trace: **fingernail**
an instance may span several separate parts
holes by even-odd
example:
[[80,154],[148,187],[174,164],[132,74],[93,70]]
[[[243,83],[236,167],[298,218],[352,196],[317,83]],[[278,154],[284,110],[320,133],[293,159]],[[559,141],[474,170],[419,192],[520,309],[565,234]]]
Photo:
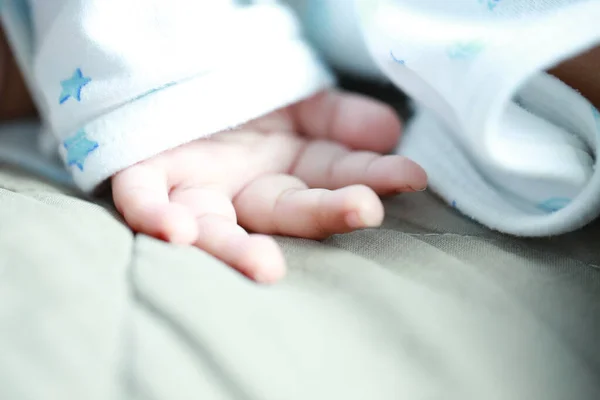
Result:
[[360,216],[359,212],[357,211],[350,211],[345,217],[345,221],[348,226],[355,229],[364,227],[366,225],[365,223]]
[[269,285],[275,283],[276,279],[270,278],[266,275],[261,273],[257,273],[253,278],[256,283],[263,285]]
[[410,186],[406,186],[405,188],[399,189],[394,193],[398,194],[415,192],[422,192],[427,190],[427,187],[416,189]]

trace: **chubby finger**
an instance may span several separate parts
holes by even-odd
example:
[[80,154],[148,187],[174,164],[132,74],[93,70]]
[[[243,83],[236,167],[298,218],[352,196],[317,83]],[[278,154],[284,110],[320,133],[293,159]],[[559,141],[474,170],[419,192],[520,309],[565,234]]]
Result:
[[172,189],[170,196],[171,202],[182,206],[191,211],[193,220],[196,224],[198,233],[194,245],[226,263],[248,277],[262,283],[272,283],[280,279],[285,273],[285,262],[280,249],[273,239],[262,235],[250,235],[237,224],[236,213],[230,199],[226,194],[214,189],[198,186],[179,187]]
[[230,219],[216,214],[204,214],[197,219],[199,234],[194,245],[219,259],[253,280],[264,284],[275,283],[285,275],[285,262],[282,252],[273,238],[257,234],[250,235]]
[[291,109],[295,124],[299,132],[315,138],[326,139],[342,143],[350,148],[385,153],[391,151],[396,145],[401,135],[401,122],[393,108],[385,103],[357,94],[353,94],[336,91],[324,91],[302,102],[295,104]]
[[344,233],[363,228],[379,226],[383,219],[384,211],[380,200],[374,192],[365,186],[352,186],[333,191],[322,189],[308,189],[304,183],[297,178],[287,175],[274,175],[260,178],[252,182],[233,200],[240,224],[249,230],[269,234],[280,234],[315,239],[322,239],[337,233]]
[[130,227],[135,231],[167,241],[179,244],[190,244],[196,239],[198,232],[193,216],[185,206],[170,203],[166,176],[161,169],[150,165],[140,164],[121,171],[112,178],[112,189],[115,205]]
[[383,156],[374,152],[358,151],[350,151],[346,148],[336,143],[327,141],[315,141],[308,144],[291,173],[305,182],[309,187],[318,188],[336,189],[352,185],[365,185],[371,188],[380,195],[411,191],[420,191],[425,189],[427,185],[427,176],[424,170],[416,163],[404,157],[395,155]]

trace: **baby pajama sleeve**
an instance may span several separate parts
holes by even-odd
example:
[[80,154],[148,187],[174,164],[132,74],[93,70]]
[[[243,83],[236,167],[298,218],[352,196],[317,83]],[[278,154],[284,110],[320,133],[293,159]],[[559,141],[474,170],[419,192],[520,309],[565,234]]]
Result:
[[600,214],[600,172],[597,167],[600,147],[600,114],[582,95],[544,71],[562,61],[600,44],[600,0],[361,0],[356,3],[366,42],[375,61],[386,76],[415,100],[419,109],[398,151],[420,163],[428,173],[431,187],[450,204],[465,214],[492,228],[515,235],[540,236],[559,234],[582,227]]
[[91,191],[118,171],[173,147],[238,125],[309,96],[331,84],[332,78],[305,43],[295,19],[288,9],[273,2],[242,3],[229,0],[196,1],[192,0],[5,0],[1,10],[4,27],[47,128],[56,139],[60,154],[78,186],[85,191]]

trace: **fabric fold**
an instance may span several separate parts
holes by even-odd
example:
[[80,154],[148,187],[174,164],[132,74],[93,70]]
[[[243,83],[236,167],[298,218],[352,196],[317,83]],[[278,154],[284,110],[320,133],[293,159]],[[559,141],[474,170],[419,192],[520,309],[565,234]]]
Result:
[[398,151],[420,163],[428,172],[432,189],[465,214],[492,228],[515,235],[540,236],[559,234],[579,228],[600,215],[600,180],[596,168],[600,131],[599,112],[576,91],[543,71],[600,43],[600,30],[597,22],[600,15],[600,2],[538,0],[534,2],[499,1],[491,8],[480,3],[463,0],[454,2],[454,11],[424,12],[425,3],[418,6],[412,1],[383,0],[371,7],[358,9],[362,18],[366,41],[379,66],[389,79],[413,98],[421,108]]

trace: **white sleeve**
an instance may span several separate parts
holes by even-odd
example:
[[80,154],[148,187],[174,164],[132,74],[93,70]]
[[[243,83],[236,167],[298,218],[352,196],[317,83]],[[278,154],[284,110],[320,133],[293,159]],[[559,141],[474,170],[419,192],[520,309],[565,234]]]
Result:
[[418,103],[420,111],[405,132],[399,151],[419,163],[428,172],[430,188],[459,210],[491,228],[516,235],[541,236],[560,234],[579,228],[600,215],[600,112],[577,91],[545,72],[561,62],[600,44],[600,1],[544,0],[358,0],[357,12],[361,19],[365,39],[370,52],[384,74]]
[[302,38],[297,22],[288,9],[274,3],[241,6],[232,0],[199,1],[195,0],[15,0],[6,2],[3,12],[3,22],[44,120],[60,143],[60,152],[80,189],[89,191],[118,171],[173,147],[243,123],[311,95],[332,83],[331,77]]

